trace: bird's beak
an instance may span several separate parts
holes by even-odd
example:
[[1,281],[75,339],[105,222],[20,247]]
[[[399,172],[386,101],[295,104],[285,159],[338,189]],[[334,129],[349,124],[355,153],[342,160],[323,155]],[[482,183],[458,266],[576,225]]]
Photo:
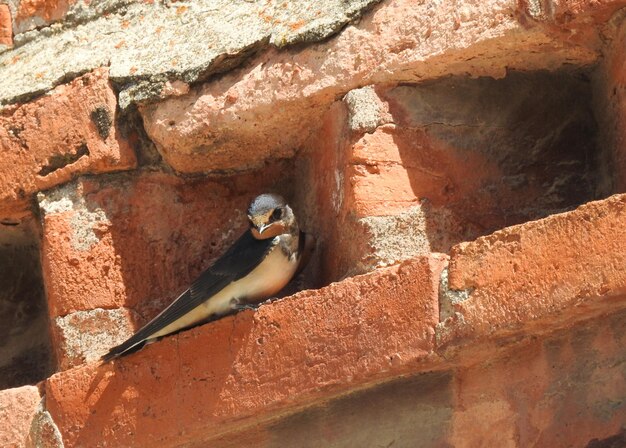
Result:
[[266,225],[264,225],[256,226],[251,220],[251,231],[253,235],[256,239],[264,239],[264,237],[263,232],[270,226]]

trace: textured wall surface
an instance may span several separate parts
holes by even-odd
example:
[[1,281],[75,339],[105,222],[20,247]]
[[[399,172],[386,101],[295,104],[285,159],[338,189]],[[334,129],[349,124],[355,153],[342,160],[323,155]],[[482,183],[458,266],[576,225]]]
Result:
[[[626,447],[626,111],[625,1],[407,0],[310,1],[0,0],[0,447],[364,447]],[[316,236],[316,249],[308,268],[271,303],[167,337],[133,354],[103,365],[98,358],[156,315],[246,230],[246,206],[255,195],[269,190],[286,196],[304,230]]]

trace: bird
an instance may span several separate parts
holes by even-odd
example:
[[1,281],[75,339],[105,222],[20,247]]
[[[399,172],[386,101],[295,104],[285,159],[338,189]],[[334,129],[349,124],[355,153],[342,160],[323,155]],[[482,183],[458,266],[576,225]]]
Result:
[[258,195],[252,202],[247,211],[249,227],[223,255],[199,275],[197,279],[164,310],[123,343],[112,348],[101,359],[105,362],[138,351],[145,345],[166,336],[207,322],[242,309],[254,308],[283,289],[305,266],[313,250],[315,240],[312,236],[300,230],[295,214],[282,196],[271,193]]

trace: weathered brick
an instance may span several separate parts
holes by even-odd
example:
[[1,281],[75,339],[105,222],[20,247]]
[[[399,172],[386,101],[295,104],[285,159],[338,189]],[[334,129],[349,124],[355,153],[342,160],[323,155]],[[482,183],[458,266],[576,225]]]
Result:
[[526,1],[521,5],[529,16],[536,20],[545,22],[552,23],[560,29],[582,29],[588,33],[590,22],[602,23],[609,19],[614,12],[626,4],[625,0],[557,0],[547,4],[536,1]]
[[47,95],[27,104],[5,108],[0,114],[0,151],[3,162],[0,166],[0,219],[18,212],[28,206],[33,193],[50,188],[68,181],[78,174],[107,172],[133,168],[136,164],[135,155],[126,141],[120,136],[115,124],[117,103],[116,96],[109,82],[106,69],[99,69],[67,84],[58,87]]
[[41,398],[37,386],[24,386],[22,387],[0,391],[0,446],[5,447],[9,447],[20,448],[25,446],[32,420],[35,415],[37,408]]
[[0,50],[2,50],[2,46],[11,47],[13,43],[13,38],[12,25],[11,12],[7,4],[0,4]]
[[[72,6],[76,4],[77,0],[19,0],[17,3],[17,8],[14,24],[17,33],[22,33],[37,28],[41,28],[63,19],[66,15]],[[87,2],[86,6],[90,5]]]
[[626,313],[622,312],[615,315],[602,317],[546,335],[518,340],[502,352],[490,351],[488,360],[481,362],[476,360],[468,366],[447,368],[417,375],[406,376],[309,407],[275,420],[223,435],[204,443],[191,444],[192,447],[233,448],[243,446],[270,448],[280,448],[286,444],[310,448],[315,447],[375,446],[476,448],[481,447],[525,448],[530,446],[555,447],[622,448],[626,439],[623,423],[626,419],[626,378],[624,365],[626,353],[623,349],[625,338]]
[[99,359],[103,355],[112,347],[121,343],[133,334],[135,329],[133,322],[140,320],[128,310],[123,308],[110,310],[98,309],[86,311],[79,311],[54,319],[52,326],[53,345],[57,352],[56,357],[59,370],[66,370],[75,366]]
[[606,57],[596,74],[595,85],[597,93],[595,103],[596,114],[603,130],[600,136],[600,145],[606,149],[600,156],[603,179],[601,186],[604,193],[621,192],[626,191],[626,147],[624,143],[626,139],[626,115],[625,111],[626,97],[626,25],[621,24],[615,33],[615,37],[606,51]]
[[593,312],[594,307],[604,312],[623,307],[626,294],[626,226],[626,195],[616,195],[607,199],[586,204],[573,211],[501,230],[472,242],[457,245],[452,249],[449,270],[449,287],[457,298],[450,305],[454,316],[444,323],[439,332],[441,343],[455,343],[466,344],[468,340],[492,337],[522,330],[527,331],[538,325],[548,329]]
[[[451,446],[465,448],[495,446],[506,447],[552,446],[611,447],[624,446],[618,434],[623,434],[623,423],[626,419],[626,372],[625,368],[626,352],[623,348],[626,341],[626,313],[622,311],[614,314],[580,322],[555,333],[540,337],[528,337],[498,356],[491,346],[489,360],[455,371],[455,395],[456,399],[454,415],[449,433]],[[615,444],[608,443],[612,436],[616,436]],[[598,442],[606,438],[606,444]]]
[[[518,20],[515,3],[507,0],[484,2],[453,1],[436,4],[416,3],[412,0],[398,0],[383,3],[364,19],[345,28],[340,35],[321,46],[304,47],[298,51],[283,53],[271,51],[262,53],[250,63],[186,95],[147,105],[141,108],[147,131],[168,163],[180,172],[200,172],[208,170],[237,170],[261,165],[265,159],[291,156],[317,129],[323,115],[335,98],[363,85],[376,84],[418,83],[452,75],[465,75],[501,78],[510,70],[552,70],[565,64],[588,65],[597,60],[600,41],[594,22],[587,23],[586,28],[593,38],[573,45],[570,37],[540,26],[531,26]],[[609,12],[617,10],[622,3],[610,2]],[[254,151],[241,150],[254,146]]]
[[66,444],[73,446],[89,445],[95,439],[117,446],[158,444],[165,447],[217,437],[221,433],[304,404],[309,404],[393,376],[425,368],[432,356],[435,326],[438,320],[437,299],[438,278],[445,261],[444,257],[425,257],[409,261],[397,266],[336,283],[317,291],[305,291],[280,301],[262,307],[256,312],[245,312],[165,339],[149,346],[137,354],[100,366],[91,364],[54,375],[46,383],[47,408],[58,425]]

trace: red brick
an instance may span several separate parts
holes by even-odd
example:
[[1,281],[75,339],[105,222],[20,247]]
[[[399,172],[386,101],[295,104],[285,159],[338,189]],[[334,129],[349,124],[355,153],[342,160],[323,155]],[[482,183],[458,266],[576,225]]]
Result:
[[0,391],[0,446],[5,447],[24,447],[27,439],[31,424],[41,398],[37,386],[24,386],[22,387]]
[[11,47],[13,43],[12,23],[11,14],[9,7],[5,4],[0,4],[0,47],[2,45]]
[[[166,161],[179,172],[201,172],[211,170],[235,170],[258,166],[269,158],[290,157],[317,128],[323,114],[337,98],[355,88],[370,84],[418,83],[452,75],[501,77],[509,70],[554,70],[566,64],[589,66],[598,60],[600,41],[596,27],[587,26],[595,39],[572,46],[573,35],[547,35],[543,28],[519,23],[515,2],[504,0],[485,2],[440,3],[435,5],[407,0],[397,0],[391,4],[383,3],[360,21],[347,27],[334,38],[319,46],[311,45],[286,53],[275,51],[264,52],[240,70],[232,71],[186,95],[147,105],[141,108],[147,133],[154,140]],[[241,150],[254,146],[254,151]]]
[[441,336],[443,342],[466,343],[467,338],[484,338],[515,331],[532,331],[533,324],[549,328],[562,325],[569,320],[592,313],[594,308],[605,311],[623,307],[626,296],[626,229],[626,195],[616,195],[604,200],[586,204],[571,212],[551,216],[544,219],[504,229],[470,243],[463,243],[453,248],[449,268],[449,287],[454,290],[466,290],[470,297],[452,304],[453,311],[460,314],[447,322]]
[[626,0],[557,0],[549,2],[525,1],[517,3],[520,7],[518,16],[518,20],[529,28],[534,28],[539,24],[544,31],[556,39],[562,39],[564,35],[572,45],[586,45],[600,48],[606,39],[598,30],[603,28],[620,9],[626,6]]
[[[425,129],[417,130],[394,125],[386,125],[379,128],[371,134],[366,134],[351,147],[349,159],[349,166],[346,172],[347,206],[359,216],[377,216],[392,215],[410,206],[419,204],[422,198],[426,198],[436,206],[447,205],[456,206],[480,189],[482,184],[491,177],[502,175],[497,166],[477,151],[471,154],[429,134]],[[472,200],[473,207],[488,207],[494,204],[478,204]]]
[[34,29],[38,27],[44,26],[63,19],[69,10],[76,2],[76,0],[20,0],[17,4],[17,10],[15,19],[15,23],[17,32],[23,32]]
[[623,312],[583,322],[546,337],[533,337],[510,347],[508,352],[500,356],[490,355],[489,361],[457,370],[455,374],[455,409],[449,442],[452,446],[460,448],[481,447],[523,447],[624,446],[616,444],[588,444],[593,439],[607,439],[620,433],[626,420],[626,407],[623,400],[626,395],[626,378],[624,370],[626,334],[623,330],[626,325],[626,313]]
[[495,447],[523,448],[532,446],[551,447],[623,447],[624,433],[622,426],[626,418],[626,378],[624,374],[626,312],[611,316],[604,316],[546,336],[530,337],[509,345],[503,354],[491,353],[487,362],[475,362],[471,365],[399,378],[300,410],[278,419],[226,434],[210,441],[191,445],[198,448],[209,445],[213,448],[255,447],[274,448],[289,446],[325,447],[354,446],[449,447],[462,448]]
[[112,446],[135,446],[157,444],[164,447],[205,440],[246,424],[265,419],[304,404],[308,404],[400,374],[424,369],[431,359],[434,340],[434,327],[438,321],[437,292],[439,275],[445,261],[442,257],[414,259],[397,266],[343,281],[316,291],[305,291],[261,308],[256,312],[245,312],[180,334],[151,345],[139,353],[102,366],[88,365],[52,376],[46,383],[47,408],[58,425],[67,446],[89,445],[95,439]]
[[135,156],[129,145],[119,134],[115,126],[117,102],[115,94],[108,80],[107,70],[101,69],[81,77],[68,84],[57,87],[48,95],[30,103],[19,106],[8,107],[0,113],[0,148],[3,162],[0,168],[0,216],[18,212],[29,205],[30,196],[37,191],[47,189],[68,181],[78,174],[108,172],[133,168],[136,164]]
[[[311,177],[316,198],[309,201],[318,203],[319,226],[333,255],[324,260],[326,279],[334,280],[430,252],[449,252],[452,245],[490,233],[497,229],[548,215],[587,201],[594,196],[595,167],[589,154],[594,150],[595,123],[591,113],[589,84],[568,74],[524,73],[513,72],[503,79],[455,77],[413,86],[363,88],[350,92],[341,103],[334,105],[325,117],[320,130],[308,143],[311,172],[302,177]],[[528,141],[536,142],[536,150],[528,154]],[[554,129],[564,127],[569,131],[554,135]],[[576,107],[563,107],[575,101]],[[573,151],[572,140],[578,141]]]

